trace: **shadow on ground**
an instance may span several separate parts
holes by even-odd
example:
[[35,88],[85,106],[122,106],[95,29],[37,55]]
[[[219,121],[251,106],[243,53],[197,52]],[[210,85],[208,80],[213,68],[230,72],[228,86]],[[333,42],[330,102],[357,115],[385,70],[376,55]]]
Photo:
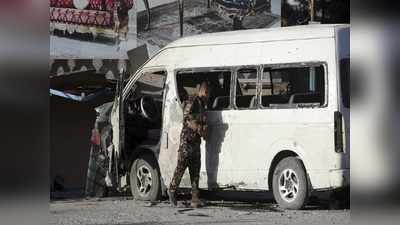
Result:
[[[266,191],[238,191],[234,190],[212,191],[206,191],[201,191],[200,197],[206,204],[206,206],[213,207],[224,207],[239,211],[250,212],[261,212],[265,211],[274,212],[284,212],[284,210],[279,207],[274,200],[272,192]],[[350,202],[348,196],[341,196],[345,200],[331,199],[330,196],[331,196],[329,192],[320,192],[310,197],[309,201],[303,210],[309,210],[350,209]],[[108,196],[110,197],[102,198],[97,197],[91,198],[86,198],[81,194],[66,194],[51,199],[52,202],[78,202],[83,200],[88,202],[105,201],[116,201],[133,200],[133,197],[129,193],[125,192],[126,193],[113,193]],[[190,189],[184,189],[186,188],[180,190],[178,197],[177,195],[181,210],[190,209],[190,202],[191,198]],[[140,206],[153,207],[160,204],[165,205],[170,205],[166,196],[162,200],[155,202],[134,201]]]
[[[200,196],[205,202],[206,200],[208,206],[223,207],[228,207],[234,210],[245,211],[260,211],[283,212],[284,210],[279,208],[274,199],[272,192],[266,191],[245,191],[226,190],[222,191],[202,191]],[[342,199],[331,199],[331,194],[328,192],[319,192],[310,197],[308,204],[305,206],[303,210],[309,210],[350,209],[349,196],[341,196]],[[190,189],[184,189],[178,199],[183,202],[184,205],[189,206],[191,197],[190,193]],[[165,198],[165,202],[169,202]]]

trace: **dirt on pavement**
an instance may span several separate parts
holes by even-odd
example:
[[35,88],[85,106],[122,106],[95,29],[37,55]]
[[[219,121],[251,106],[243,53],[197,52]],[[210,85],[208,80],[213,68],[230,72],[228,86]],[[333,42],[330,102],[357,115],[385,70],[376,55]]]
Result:
[[206,200],[207,206],[203,208],[195,209],[184,207],[189,204],[188,198],[181,201],[180,207],[174,208],[169,205],[168,201],[149,202],[134,201],[132,197],[110,197],[106,198],[101,198],[64,200],[52,201],[50,204],[50,224],[59,225],[68,225],[83,224],[92,225],[96,224],[103,225],[109,224],[132,225],[189,224],[284,224],[292,225],[303,224],[309,225],[350,224],[350,209],[330,210],[321,206],[308,206],[303,210],[282,210],[274,203],[270,202],[250,202],[230,200],[229,201],[213,198]]

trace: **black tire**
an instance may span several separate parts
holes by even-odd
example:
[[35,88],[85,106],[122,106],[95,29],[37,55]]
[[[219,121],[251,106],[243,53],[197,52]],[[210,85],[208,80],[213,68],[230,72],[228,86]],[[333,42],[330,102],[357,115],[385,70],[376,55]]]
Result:
[[349,209],[350,207],[350,186],[332,191],[331,194],[329,201],[329,208],[332,209]]
[[[295,210],[302,209],[306,203],[308,199],[308,182],[306,172],[304,168],[303,164],[301,160],[295,157],[287,157],[280,161],[274,171],[273,176],[273,190],[274,198],[281,208]],[[282,190],[279,188],[282,187]]]
[[[153,156],[148,154],[144,154],[135,159],[131,166],[130,175],[130,182],[131,192],[133,197],[138,200],[149,201],[155,201],[159,199],[161,195],[160,174],[158,168],[157,163]],[[139,180],[138,175],[138,170],[142,175],[143,180]],[[150,181],[148,178],[150,173]]]

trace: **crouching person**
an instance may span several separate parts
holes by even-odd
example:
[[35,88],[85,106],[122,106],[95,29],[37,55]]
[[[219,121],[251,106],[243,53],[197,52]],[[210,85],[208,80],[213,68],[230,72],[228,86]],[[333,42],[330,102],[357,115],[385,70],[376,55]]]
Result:
[[176,193],[177,188],[178,188],[186,168],[189,168],[190,180],[191,180],[192,194],[191,206],[195,208],[203,206],[203,205],[199,198],[199,181],[201,162],[201,153],[200,151],[201,137],[206,141],[207,129],[205,109],[209,94],[209,90],[207,82],[202,82],[200,86],[198,94],[193,96],[189,96],[187,100],[184,101],[183,110],[183,126],[180,137],[180,145],[178,151],[178,157],[176,169],[175,169],[172,180],[169,187],[168,194],[171,205],[177,206]]

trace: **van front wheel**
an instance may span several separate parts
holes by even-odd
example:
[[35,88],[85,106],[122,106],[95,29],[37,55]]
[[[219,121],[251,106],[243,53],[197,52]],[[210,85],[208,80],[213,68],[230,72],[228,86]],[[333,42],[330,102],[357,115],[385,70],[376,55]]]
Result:
[[291,209],[295,210],[303,208],[308,198],[307,182],[307,178],[305,170],[303,165],[300,159],[293,157],[289,157],[280,161],[275,169],[273,176],[273,191],[274,197],[277,202],[279,206],[285,209]]
[[136,159],[132,164],[130,174],[130,181],[131,191],[134,198],[138,200],[151,201],[155,201],[159,199],[161,195],[160,177],[158,169],[156,160],[152,156],[148,155],[142,155]]

